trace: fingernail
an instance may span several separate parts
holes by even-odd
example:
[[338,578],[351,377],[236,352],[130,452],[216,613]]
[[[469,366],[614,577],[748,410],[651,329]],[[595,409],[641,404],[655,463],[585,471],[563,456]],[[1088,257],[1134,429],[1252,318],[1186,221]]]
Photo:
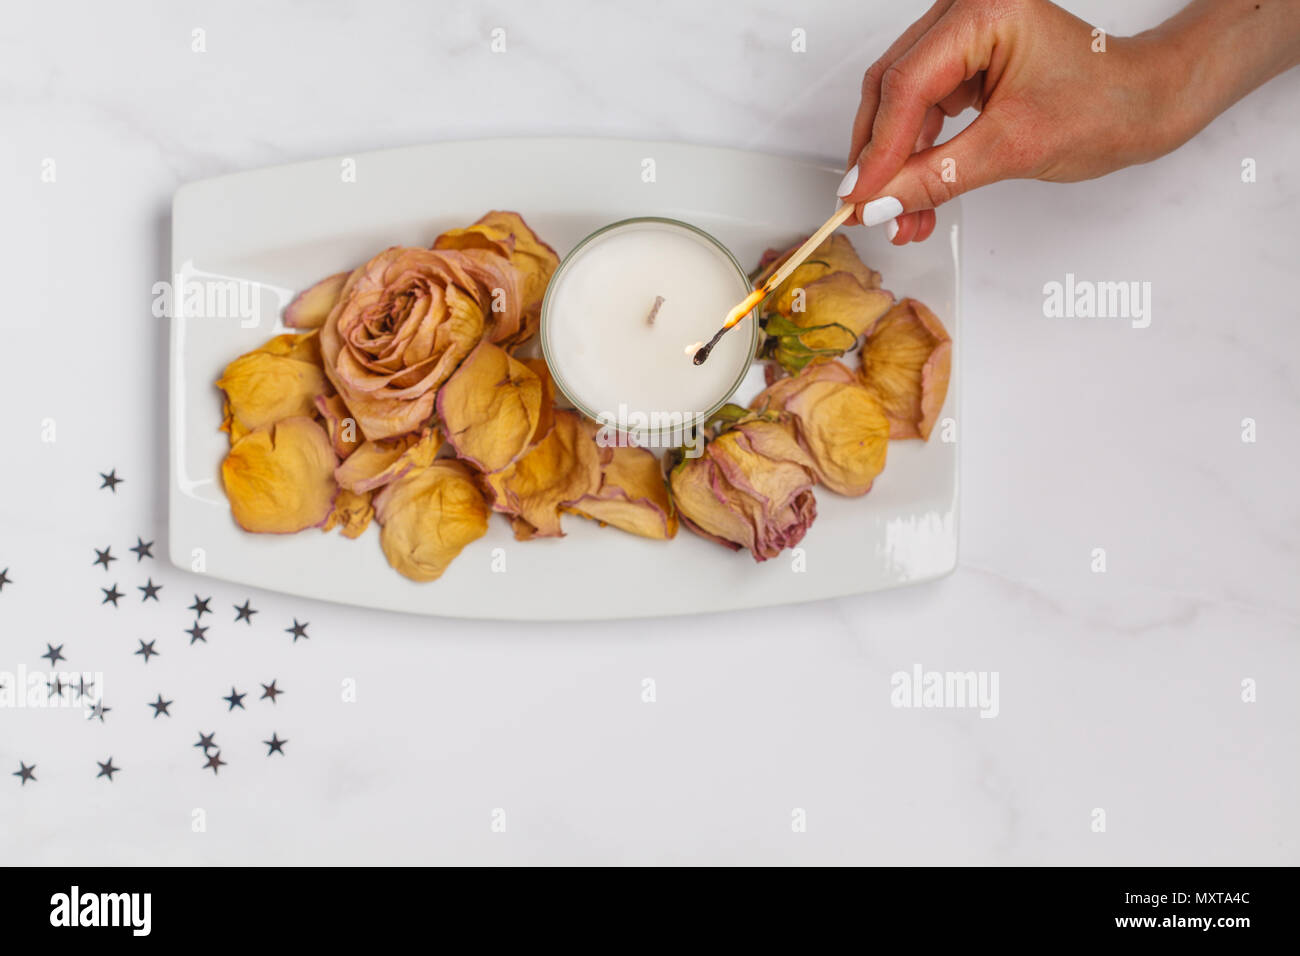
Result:
[[889,220],[885,227],[885,232],[887,240],[892,242],[898,233],[900,228],[897,218]]
[[904,211],[901,202],[893,196],[885,196],[867,203],[863,208],[861,215],[861,223],[866,226],[873,226],[881,224],[900,215]]
[[859,175],[859,167],[855,164],[847,170],[838,187],[837,186],[836,196],[843,197],[851,193],[857,182]]

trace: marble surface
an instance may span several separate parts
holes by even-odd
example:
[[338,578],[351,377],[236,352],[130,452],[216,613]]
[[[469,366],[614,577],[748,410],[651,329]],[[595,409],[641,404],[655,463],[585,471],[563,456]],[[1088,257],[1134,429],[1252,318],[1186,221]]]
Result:
[[[1276,79],[1165,160],[1078,186],[1004,183],[966,198],[960,568],[938,583],[842,601],[671,621],[535,626],[431,620],[335,607],[234,587],[127,552],[137,537],[165,541],[165,324],[150,313],[152,283],[167,276],[169,197],[183,181],[277,163],[450,138],[552,134],[646,137],[841,159],[863,69],[921,8],[915,4],[754,3],[743,10],[670,3],[119,5],[17,5],[0,25],[0,258],[6,265],[0,400],[7,422],[0,495],[0,673],[40,667],[46,642],[63,645],[68,667],[103,672],[106,719],[87,722],[79,709],[0,709],[0,859],[29,863],[468,862],[491,863],[1298,863],[1300,607],[1297,483],[1300,394],[1295,273],[1300,73]],[[1065,277],[1151,282],[1153,322],[1043,318],[1043,284]],[[893,707],[891,674],[921,669],[998,674],[999,712]],[[1143,29],[1178,5],[1092,0],[1071,8],[1115,34]],[[207,645],[188,646],[193,594],[213,596]],[[214,779],[193,746],[199,731],[215,732],[227,764]],[[134,589],[148,577],[164,585],[155,606]],[[244,711],[226,712],[230,684],[249,693]],[[110,581],[127,593],[117,610],[99,603]],[[171,717],[152,718],[154,694],[176,700]],[[273,677],[286,692],[276,704],[255,698]],[[289,740],[284,757],[263,755],[271,732]],[[105,573],[91,551],[110,544],[118,561]],[[252,626],[234,623],[233,603],[257,607]],[[137,640],[156,640],[161,656],[142,664]],[[122,770],[111,783],[94,775],[109,755]],[[112,493],[96,486],[110,467],[126,480]],[[284,633],[294,618],[310,622],[307,642]],[[36,764],[36,782],[19,785],[19,761]],[[793,28],[806,29],[807,53],[790,51]],[[1242,159],[1256,160],[1257,182],[1241,182]],[[496,27],[505,29],[506,52],[489,50]]]

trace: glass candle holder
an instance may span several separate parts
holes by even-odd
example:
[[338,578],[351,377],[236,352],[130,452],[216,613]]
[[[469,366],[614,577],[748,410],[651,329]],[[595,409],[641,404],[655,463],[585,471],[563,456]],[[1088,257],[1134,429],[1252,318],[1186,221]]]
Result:
[[753,290],[741,263],[717,239],[695,226],[670,218],[640,217],[612,223],[587,236],[564,258],[552,277],[541,308],[540,333],[543,354],[558,389],[582,414],[642,446],[673,447],[731,399],[752,365],[760,334],[755,314],[750,313],[718,343],[707,362],[695,366],[693,352],[713,335],[730,310]]

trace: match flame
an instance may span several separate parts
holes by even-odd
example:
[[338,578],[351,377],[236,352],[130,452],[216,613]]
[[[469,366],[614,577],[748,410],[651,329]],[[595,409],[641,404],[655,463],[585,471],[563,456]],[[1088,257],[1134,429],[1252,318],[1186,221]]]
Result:
[[694,350],[693,364],[701,365],[706,361],[713,348],[725,333],[734,327],[772,292],[776,285],[771,278],[759,288],[755,290],[729,312],[724,323],[707,344],[687,348],[688,355]]

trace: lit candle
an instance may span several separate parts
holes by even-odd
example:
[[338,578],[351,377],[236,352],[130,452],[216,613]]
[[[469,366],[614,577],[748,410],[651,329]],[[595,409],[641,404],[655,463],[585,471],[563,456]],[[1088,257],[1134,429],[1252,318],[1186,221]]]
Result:
[[727,313],[752,290],[743,269],[727,249],[703,231],[675,220],[643,218],[618,222],[589,236],[566,257],[551,279],[542,309],[541,338],[546,360],[558,387],[582,413],[632,434],[648,430],[651,444],[671,422],[698,423],[727,401],[739,385],[752,361],[757,340],[757,325],[750,320],[718,344],[707,364],[693,363],[694,350],[682,345],[707,340]]

